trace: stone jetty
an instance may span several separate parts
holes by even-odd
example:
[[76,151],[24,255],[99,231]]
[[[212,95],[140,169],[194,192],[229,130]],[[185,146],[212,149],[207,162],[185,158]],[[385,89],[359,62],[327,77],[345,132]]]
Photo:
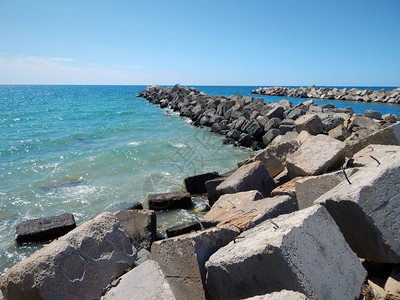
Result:
[[[79,226],[9,269],[1,280],[0,288],[6,299],[281,299],[400,299],[400,185],[400,123],[397,115],[384,115],[370,111],[362,115],[354,114],[351,108],[339,109],[330,104],[318,106],[311,101],[295,105],[286,100],[276,103],[265,103],[261,100],[237,95],[227,97],[209,96],[195,89],[177,86],[167,88],[151,87],[139,94],[150,102],[175,111],[192,120],[194,125],[208,127],[213,131],[225,135],[225,143],[259,149],[254,155],[238,164],[238,168],[226,174],[216,172],[193,175],[184,180],[186,191],[150,195],[148,200],[150,208],[163,210],[184,209],[190,205],[191,195],[207,194],[210,208],[197,223],[177,224],[169,229],[168,239],[156,236],[156,216],[154,210],[130,209],[104,213]],[[185,199],[184,205],[171,205]]]
[[326,87],[317,88],[314,84],[314,86],[294,88],[277,86],[273,87],[261,87],[250,92],[254,94],[273,96],[279,96],[299,98],[327,99],[332,100],[346,100],[355,101],[372,102],[391,103],[400,104],[400,88],[389,91],[383,89],[375,91],[370,88],[366,88],[365,90],[361,90],[354,88],[344,88],[342,89]]

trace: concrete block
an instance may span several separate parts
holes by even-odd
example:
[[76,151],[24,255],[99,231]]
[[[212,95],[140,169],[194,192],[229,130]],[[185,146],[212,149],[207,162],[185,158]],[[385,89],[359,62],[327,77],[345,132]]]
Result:
[[206,187],[206,181],[214,179],[220,176],[217,172],[208,172],[210,173],[206,173],[189,177],[185,178],[184,180],[184,184],[186,188],[187,192],[188,192],[192,195],[194,195],[203,194],[207,192]]
[[217,186],[221,184],[227,177],[218,177],[218,178],[211,180],[208,181],[204,184],[206,184],[207,196],[208,197],[209,205],[211,206],[217,201],[220,196],[220,193],[216,190]]
[[355,168],[350,169],[342,170],[316,176],[309,176],[305,178],[298,179],[295,183],[295,193],[297,197],[297,202],[299,209],[303,209],[314,205],[314,201],[319,197],[333,188],[343,181],[346,181],[346,176],[349,177],[353,175],[359,169]]
[[312,135],[316,135],[323,132],[324,126],[320,118],[315,114],[311,114],[307,115],[303,115],[296,119],[294,124],[297,132],[306,131]]
[[278,196],[286,195],[290,197],[296,204],[297,206],[297,197],[296,193],[295,184],[296,182],[307,177],[297,177],[281,185],[274,189],[271,193],[271,197]]
[[239,192],[254,190],[258,190],[264,197],[268,196],[270,192],[276,185],[266,168],[261,162],[257,161],[243,166],[238,169],[216,188],[217,192],[221,194],[231,194]]
[[114,214],[106,212],[83,224],[36,252],[30,257],[18,263],[8,270],[1,280],[1,289],[5,299],[99,299],[102,295],[103,290],[115,279],[122,275],[126,270],[133,266],[136,255],[136,250],[132,245],[128,235],[124,231]]
[[153,210],[160,210],[180,208],[191,208],[192,204],[190,193],[186,192],[169,192],[171,193],[166,193],[152,194],[148,196],[148,200],[149,208]]
[[311,299],[354,299],[359,296],[366,273],[357,257],[347,244],[336,224],[325,208],[320,205],[316,205],[307,209],[280,216],[270,221],[266,221],[255,227],[244,232],[234,241],[214,253],[206,264],[207,274],[206,286],[211,299],[241,299],[287,289],[302,293]]
[[152,244],[156,239],[156,232],[157,228],[156,215],[154,211],[148,210],[122,210],[115,213],[116,218],[117,217],[123,228],[130,238],[132,243],[137,250],[144,249],[150,250]]
[[281,291],[272,293],[258,296],[256,296],[244,299],[245,300],[306,300],[310,299],[308,298],[303,294],[295,291],[283,290]]
[[152,247],[151,253],[154,260],[158,262],[170,285],[172,291],[177,299],[191,299],[195,300],[200,299],[206,299],[206,294],[203,286],[206,274],[205,263],[213,253],[230,242],[239,235],[239,230],[231,226],[221,226],[223,227],[213,228],[191,234],[184,235],[155,242]]
[[287,196],[280,196],[262,199],[261,194],[256,191],[250,191],[240,193],[223,195],[203,218],[202,220],[210,222],[219,222],[218,226],[227,224],[232,225],[242,230],[254,227],[266,219],[274,218],[282,214],[287,214],[297,210],[297,207],[291,198]]
[[159,265],[154,260],[149,260],[120,277],[118,285],[110,289],[100,300],[148,300],[157,299],[174,300],[176,299]]
[[371,144],[353,155],[350,164],[355,167],[373,166],[377,166],[380,164],[380,160],[385,157],[389,154],[400,153],[400,146],[390,145],[381,145]]
[[400,155],[396,152],[388,152],[386,156],[379,159],[380,165],[374,164],[362,168],[356,173],[350,177],[351,185],[344,181],[329,191],[318,198],[314,203],[320,203],[325,206],[333,217],[340,228],[349,244],[359,257],[367,259],[371,261],[383,263],[400,263],[400,241],[399,237],[400,227],[400,208],[399,204],[400,198]]
[[72,214],[68,213],[65,213],[60,215],[42,218],[28,220],[24,221],[17,225],[16,232],[16,241],[19,243],[35,242],[42,241],[47,241],[61,236],[67,233],[75,228],[76,226],[75,220]]
[[319,175],[338,167],[342,165],[345,159],[346,149],[346,144],[329,136],[323,135],[317,135],[304,142],[297,151],[287,157],[286,166],[290,177],[293,178],[299,176]]

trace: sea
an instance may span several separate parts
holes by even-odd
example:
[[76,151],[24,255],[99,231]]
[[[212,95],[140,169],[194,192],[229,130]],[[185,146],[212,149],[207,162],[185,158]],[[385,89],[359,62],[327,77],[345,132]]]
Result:
[[[0,277],[8,268],[47,244],[42,243],[18,245],[14,242],[16,225],[25,220],[61,214],[66,212],[73,214],[78,225],[103,212],[127,208],[135,202],[141,202],[145,207],[148,194],[184,190],[183,179],[188,176],[215,171],[223,173],[235,168],[238,162],[252,154],[250,150],[222,144],[223,137],[210,132],[208,128],[199,128],[191,125],[190,121],[166,109],[161,109],[136,96],[147,86],[0,85]],[[195,197],[192,209],[170,211],[157,213],[158,228],[160,235],[169,226],[199,219],[207,203],[206,197]],[[390,113],[400,114],[400,105],[379,104],[344,101],[314,100],[318,104],[334,103],[338,107],[352,107],[357,114],[369,109],[377,110],[383,114]],[[199,90],[211,95],[229,96],[235,94],[247,96],[259,86],[194,86]],[[278,102],[282,99],[288,99],[295,104],[308,99],[251,95],[264,98],[266,102]],[[384,88],[389,91],[395,87],[372,87],[377,90]]]

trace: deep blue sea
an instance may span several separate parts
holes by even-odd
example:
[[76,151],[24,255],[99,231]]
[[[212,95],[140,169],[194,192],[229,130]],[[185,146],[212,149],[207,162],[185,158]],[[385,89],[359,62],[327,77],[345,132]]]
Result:
[[[66,212],[74,213],[78,225],[103,211],[126,207],[136,201],[143,202],[149,193],[181,190],[183,178],[207,171],[225,172],[235,167],[237,162],[249,156],[249,150],[222,145],[223,137],[190,125],[188,121],[148,103],[144,99],[135,97],[146,86],[14,86],[0,85],[0,276],[11,266],[44,245],[41,244],[18,246],[14,243],[15,228],[18,223],[27,219],[54,215]],[[160,230],[171,224],[192,220],[206,204],[205,198],[196,198],[194,209],[162,213],[157,216]],[[400,105],[393,105],[340,101],[333,101],[337,107],[353,107],[355,112],[362,113],[368,109],[379,110],[382,114],[393,113],[400,114]],[[224,95],[241,94],[245,96],[258,87],[198,86],[199,90],[211,94]],[[285,97],[253,96],[265,98],[268,102],[277,102]],[[332,100],[316,100],[317,104],[332,103]],[[295,103],[306,99],[285,98]]]

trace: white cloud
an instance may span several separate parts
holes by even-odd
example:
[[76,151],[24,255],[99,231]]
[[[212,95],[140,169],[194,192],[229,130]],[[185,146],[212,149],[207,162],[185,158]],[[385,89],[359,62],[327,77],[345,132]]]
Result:
[[50,58],[46,57],[24,56],[16,56],[10,57],[0,56],[0,84],[156,84],[173,84],[182,76],[174,71],[166,70],[144,69],[138,66],[128,66],[120,65],[109,67],[91,63],[80,64],[72,58],[62,58],[58,57]]

